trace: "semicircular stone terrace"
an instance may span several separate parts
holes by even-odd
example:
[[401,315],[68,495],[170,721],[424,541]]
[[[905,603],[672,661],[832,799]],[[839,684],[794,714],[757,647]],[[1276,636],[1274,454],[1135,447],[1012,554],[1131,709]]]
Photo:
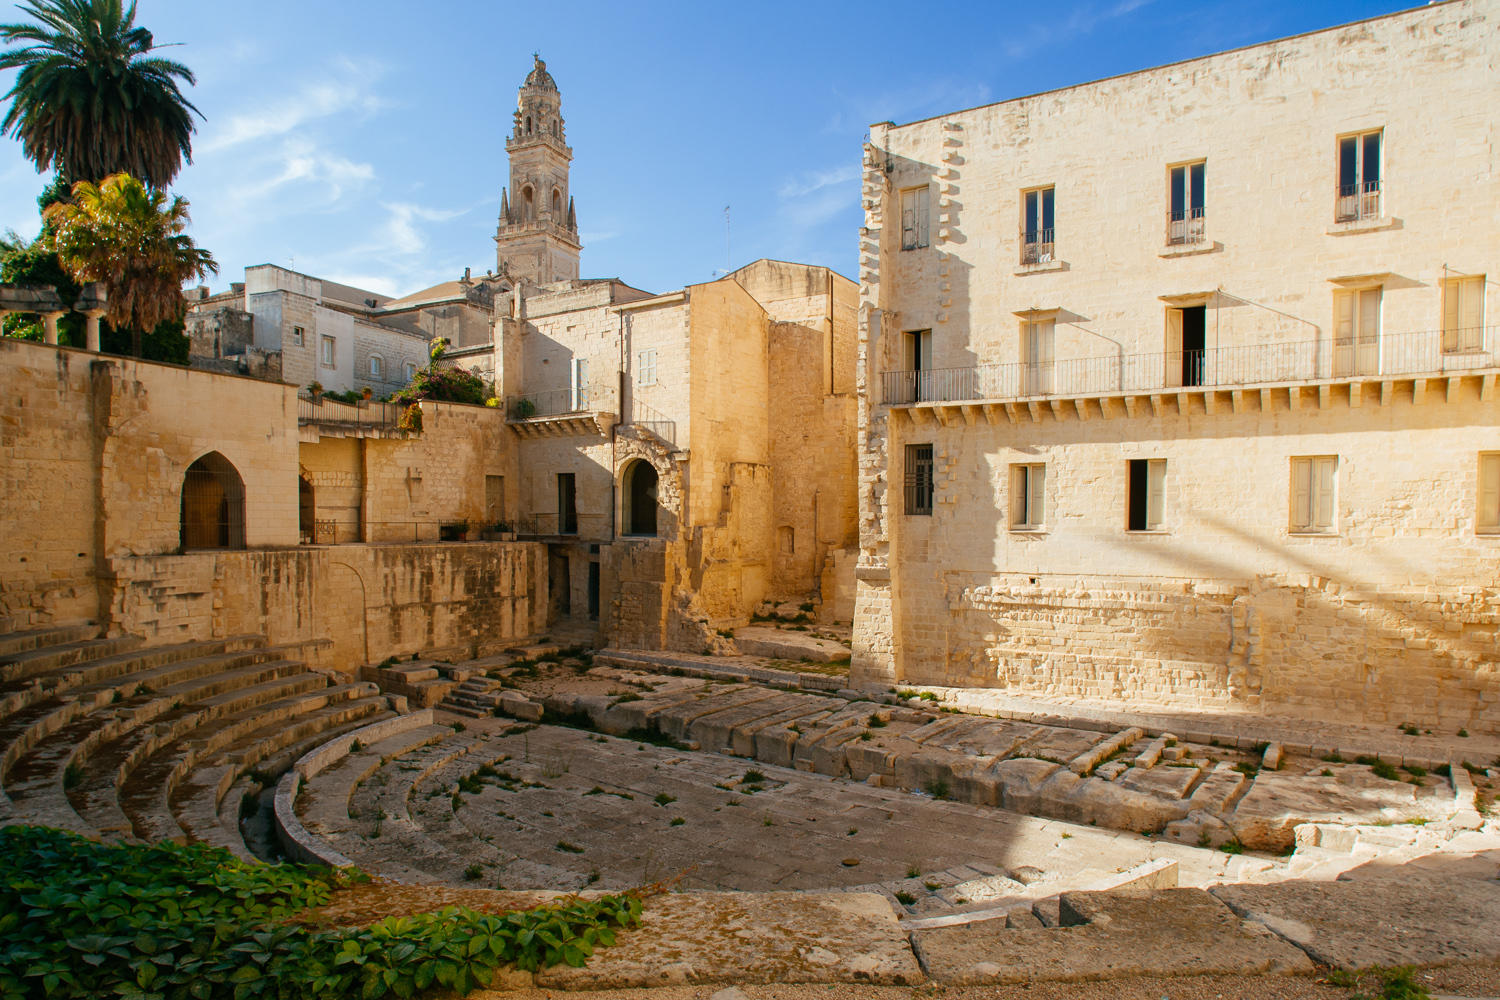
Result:
[[[472,675],[446,702],[466,710],[464,718],[439,711],[436,722],[362,745],[305,781],[294,807],[305,834],[359,865],[400,881],[557,890],[614,889],[675,878],[683,887],[744,890],[854,888],[879,891],[916,916],[982,907],[988,900],[1037,898],[1153,860],[1175,862],[1182,885],[1305,875],[1312,857],[1288,858],[1299,823],[1400,823],[1447,819],[1454,800],[1448,781],[1414,767],[1383,777],[1367,763],[1286,757],[1267,768],[1263,752],[1181,742],[1132,730],[1108,732],[960,715],[919,702],[895,704],[597,664],[585,660],[481,662],[458,672]],[[536,724],[498,715],[543,716]],[[1420,827],[1403,826],[1402,843]]]

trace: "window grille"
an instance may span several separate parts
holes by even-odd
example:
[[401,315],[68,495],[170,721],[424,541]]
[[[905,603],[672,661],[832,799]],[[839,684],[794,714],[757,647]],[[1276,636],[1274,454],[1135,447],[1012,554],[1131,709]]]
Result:
[[933,511],[935,488],[933,458],[933,446],[929,444],[906,445],[905,454],[905,513],[912,515],[931,515]]

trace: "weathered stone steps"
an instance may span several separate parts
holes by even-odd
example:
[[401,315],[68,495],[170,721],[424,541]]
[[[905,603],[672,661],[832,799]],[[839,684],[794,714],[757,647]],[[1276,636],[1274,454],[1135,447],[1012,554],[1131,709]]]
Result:
[[136,835],[144,840],[175,839],[185,835],[169,808],[169,800],[179,781],[210,755],[222,755],[248,770],[262,758],[302,738],[324,732],[336,725],[386,709],[384,700],[374,695],[374,685],[364,683],[335,686],[286,698],[226,717],[189,739],[172,743],[135,769],[120,790],[121,803]]
[[99,659],[139,648],[142,640],[132,635],[106,638],[88,639],[56,645],[43,646],[11,655],[0,661],[0,684],[11,685],[76,664]]
[[0,660],[47,646],[52,646],[89,640],[98,637],[99,627],[93,623],[81,623],[73,625],[59,625],[7,633],[0,636]]
[[138,727],[97,754],[84,769],[84,780],[71,796],[76,809],[102,832],[130,833],[131,826],[119,801],[118,790],[126,784],[135,768],[161,749],[217,719],[283,699],[324,689],[328,684],[324,676],[308,672],[292,661],[278,660],[236,671],[245,685],[215,695],[189,710],[183,709],[149,727]]

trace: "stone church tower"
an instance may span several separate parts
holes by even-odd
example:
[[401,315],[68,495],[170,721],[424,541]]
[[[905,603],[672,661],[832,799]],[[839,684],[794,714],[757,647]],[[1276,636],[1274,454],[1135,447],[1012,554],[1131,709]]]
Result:
[[535,65],[519,89],[513,131],[506,143],[510,164],[509,186],[503,193],[496,237],[498,267],[516,279],[527,278],[539,284],[578,278],[580,245],[572,197],[569,193],[569,166],[573,152],[566,143],[558,89],[541,58],[535,57]]

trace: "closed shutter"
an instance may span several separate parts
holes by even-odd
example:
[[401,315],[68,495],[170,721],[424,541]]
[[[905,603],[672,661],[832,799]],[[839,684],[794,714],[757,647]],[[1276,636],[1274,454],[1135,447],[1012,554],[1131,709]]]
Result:
[[1317,480],[1314,490],[1316,509],[1314,527],[1321,529],[1331,529],[1334,522],[1334,506],[1336,458],[1321,458],[1316,461]]
[[1164,484],[1166,460],[1151,460],[1148,465],[1147,518],[1147,528],[1153,530],[1158,529],[1164,521]]
[[1480,455],[1480,473],[1479,496],[1478,527],[1491,530],[1500,529],[1500,453]]
[[1460,350],[1480,350],[1483,346],[1483,322],[1484,276],[1477,276],[1465,279],[1463,283],[1463,294],[1460,315],[1461,335]]
[[1354,326],[1355,298],[1353,293],[1347,292],[1338,292],[1335,297],[1336,311],[1335,338],[1337,343],[1341,345],[1352,345],[1354,338]]
[[1293,458],[1292,463],[1292,526],[1294,530],[1305,530],[1312,526],[1312,487],[1311,460],[1304,458]]
[[1028,481],[1027,526],[1041,526],[1044,521],[1044,500],[1045,466],[1041,465],[1034,465],[1029,467]]
[[915,191],[908,190],[900,193],[900,206],[902,238],[901,245],[903,249],[910,249],[916,247],[916,218]]
[[1463,281],[1459,279],[1449,279],[1443,283],[1443,338],[1442,349],[1446,352],[1454,352],[1459,350],[1461,323],[1460,319]]
[[925,247],[929,245],[929,191],[927,187],[916,189],[916,246]]

